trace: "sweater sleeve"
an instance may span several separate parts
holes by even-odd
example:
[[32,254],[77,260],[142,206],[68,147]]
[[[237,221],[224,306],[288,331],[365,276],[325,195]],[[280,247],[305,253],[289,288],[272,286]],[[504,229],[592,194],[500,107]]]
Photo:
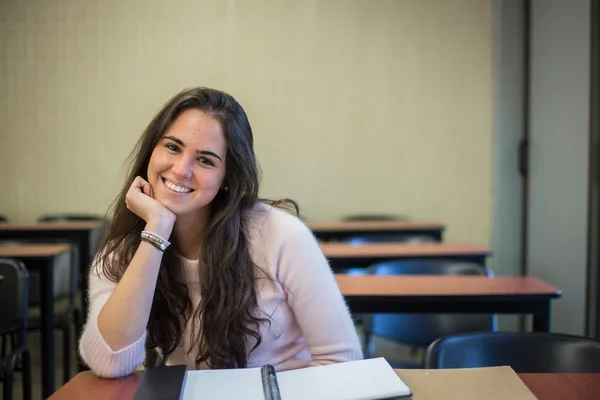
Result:
[[289,215],[284,224],[277,229],[284,238],[278,258],[278,278],[287,292],[287,300],[294,313],[306,341],[308,350],[312,357],[310,365],[312,366],[363,359],[363,355],[358,336],[346,304],[335,280],[334,275],[313,234],[302,222]]
[[116,288],[117,283],[111,281],[103,274],[101,266],[97,265],[89,270],[89,313],[79,344],[79,351],[83,360],[96,375],[105,378],[113,378],[125,376],[131,374],[145,360],[145,346],[146,332],[137,340],[125,348],[115,351],[107,344],[99,330],[97,322],[98,315]]

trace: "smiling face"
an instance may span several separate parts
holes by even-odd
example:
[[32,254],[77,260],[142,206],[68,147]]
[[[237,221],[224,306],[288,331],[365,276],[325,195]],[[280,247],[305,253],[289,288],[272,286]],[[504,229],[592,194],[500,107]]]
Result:
[[198,218],[205,214],[214,198],[222,187],[226,171],[226,157],[227,145],[221,125],[215,118],[197,109],[188,109],[180,114],[173,122],[159,141],[153,151],[147,169],[147,178],[153,190],[154,198],[178,216],[178,220],[184,217]]

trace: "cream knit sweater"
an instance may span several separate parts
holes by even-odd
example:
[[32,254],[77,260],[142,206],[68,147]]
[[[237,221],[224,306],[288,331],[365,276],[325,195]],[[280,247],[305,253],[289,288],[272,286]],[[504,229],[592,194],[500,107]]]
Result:
[[[249,354],[249,367],[257,367],[269,363],[279,371],[353,360],[362,358],[362,353],[357,335],[346,305],[335,281],[334,276],[311,231],[297,218],[283,211],[260,203],[248,215],[248,234],[251,256],[256,265],[268,273],[273,280],[259,280],[258,292],[258,304],[263,316],[269,316],[271,323],[261,326],[262,344]],[[144,361],[146,333],[132,343],[119,351],[113,351],[104,340],[97,326],[98,314],[117,286],[103,275],[101,266],[96,264],[89,274],[89,314],[79,345],[80,355],[94,373],[102,377],[118,377],[130,374]],[[186,364],[189,369],[195,369],[195,359],[197,352],[192,344],[191,323],[185,329],[182,341],[176,351],[167,358],[167,365]],[[198,303],[200,297],[197,271],[200,266],[198,260],[184,260],[193,305]],[[285,297],[284,286],[289,293]]]

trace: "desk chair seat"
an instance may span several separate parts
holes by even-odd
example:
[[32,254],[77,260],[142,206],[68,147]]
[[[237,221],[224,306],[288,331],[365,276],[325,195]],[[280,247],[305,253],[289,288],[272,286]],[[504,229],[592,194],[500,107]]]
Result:
[[456,335],[440,338],[430,345],[425,356],[425,368],[437,369],[442,368],[466,368],[500,366],[508,365],[518,373],[600,373],[600,340],[570,335],[536,332],[484,332],[478,333]]
[[[13,400],[14,372],[20,370],[23,374],[23,399],[31,400],[31,368],[30,355],[26,345],[26,332],[28,297],[28,272],[23,263],[17,260],[9,259],[0,259],[0,273],[4,278],[0,285],[0,337],[2,337],[2,347],[0,351],[0,379],[3,383],[3,400]],[[8,350],[7,337],[12,341],[12,348]]]
[[[441,337],[464,332],[492,331],[497,329],[497,319],[494,315],[464,314],[365,314],[364,319],[364,350],[367,357],[374,353],[373,334],[411,347],[415,349],[424,349],[437,339]],[[399,260],[374,264],[368,268],[367,273],[371,275],[465,275],[492,276],[491,272],[478,264],[453,260],[435,259],[419,259],[415,260]],[[389,361],[397,367],[409,368],[420,367],[422,364],[399,364]]]

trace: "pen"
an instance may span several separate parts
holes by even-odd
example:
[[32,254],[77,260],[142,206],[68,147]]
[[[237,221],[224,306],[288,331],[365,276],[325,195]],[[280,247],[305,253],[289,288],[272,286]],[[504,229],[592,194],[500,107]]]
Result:
[[265,400],[281,400],[277,379],[276,372],[275,368],[269,364],[265,364],[261,369],[261,375]]

